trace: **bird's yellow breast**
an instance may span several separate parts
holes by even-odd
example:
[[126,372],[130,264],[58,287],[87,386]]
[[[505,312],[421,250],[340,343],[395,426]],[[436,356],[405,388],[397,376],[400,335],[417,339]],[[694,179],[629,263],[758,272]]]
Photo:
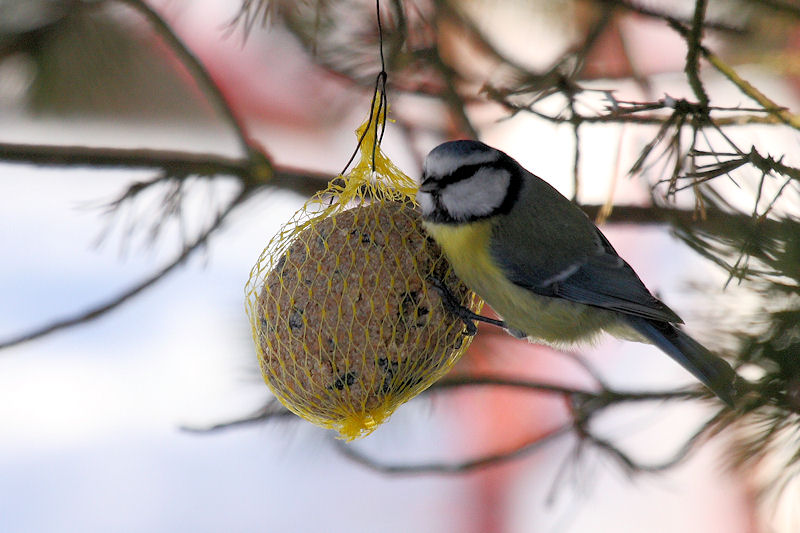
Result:
[[505,277],[490,255],[490,242],[492,227],[490,221],[478,221],[480,222],[466,223],[457,225],[426,223],[425,228],[440,246],[460,278],[478,292],[475,287],[483,285],[483,281]]
[[594,308],[590,310],[584,305],[539,295],[511,282],[491,254],[492,222],[488,219],[472,223],[448,224],[425,223],[425,228],[441,247],[459,278],[489,304],[504,320],[508,326],[525,333],[530,337],[552,344],[567,345],[574,342],[593,339],[602,329],[609,329],[617,320],[612,313]]

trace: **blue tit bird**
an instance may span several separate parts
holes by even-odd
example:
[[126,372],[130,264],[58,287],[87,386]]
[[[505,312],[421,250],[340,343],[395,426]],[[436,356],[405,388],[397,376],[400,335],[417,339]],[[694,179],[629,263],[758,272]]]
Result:
[[650,293],[634,271],[617,253],[603,234],[581,210],[547,183],[525,169],[507,154],[478,141],[461,140],[444,143],[433,149],[426,158],[417,198],[426,231],[440,246],[460,279],[488,303],[502,318],[502,323],[512,335],[560,347],[594,339],[603,331],[623,339],[653,344],[679,363],[729,405],[733,405],[737,375],[728,363],[716,356],[680,329],[683,322],[677,314]]

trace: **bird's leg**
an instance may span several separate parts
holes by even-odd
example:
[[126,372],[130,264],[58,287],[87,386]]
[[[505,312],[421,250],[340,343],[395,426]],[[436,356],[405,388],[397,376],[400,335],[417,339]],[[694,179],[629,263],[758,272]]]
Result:
[[503,321],[487,317],[477,314],[460,304],[460,303],[443,281],[430,275],[427,280],[437,292],[440,296],[443,305],[448,312],[454,315],[463,321],[466,328],[466,334],[473,337],[477,332],[477,328],[474,321],[478,321],[494,325],[503,328],[507,327]]

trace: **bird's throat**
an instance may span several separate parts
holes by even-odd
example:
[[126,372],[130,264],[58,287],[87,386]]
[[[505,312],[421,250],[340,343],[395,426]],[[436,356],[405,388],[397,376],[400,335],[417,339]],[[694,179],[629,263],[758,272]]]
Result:
[[483,284],[496,276],[503,276],[490,255],[489,241],[491,236],[492,226],[490,220],[481,220],[476,222],[453,225],[428,222],[424,223],[425,230],[439,245],[459,278],[471,288],[480,294]]

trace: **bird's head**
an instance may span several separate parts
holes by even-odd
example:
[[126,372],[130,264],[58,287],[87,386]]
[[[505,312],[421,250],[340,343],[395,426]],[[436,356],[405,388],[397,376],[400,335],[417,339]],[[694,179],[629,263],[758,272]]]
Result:
[[430,222],[454,224],[478,220],[508,212],[516,201],[521,184],[523,170],[516,161],[504,153],[478,141],[459,140],[444,143],[433,149],[426,158],[417,196],[423,218]]

